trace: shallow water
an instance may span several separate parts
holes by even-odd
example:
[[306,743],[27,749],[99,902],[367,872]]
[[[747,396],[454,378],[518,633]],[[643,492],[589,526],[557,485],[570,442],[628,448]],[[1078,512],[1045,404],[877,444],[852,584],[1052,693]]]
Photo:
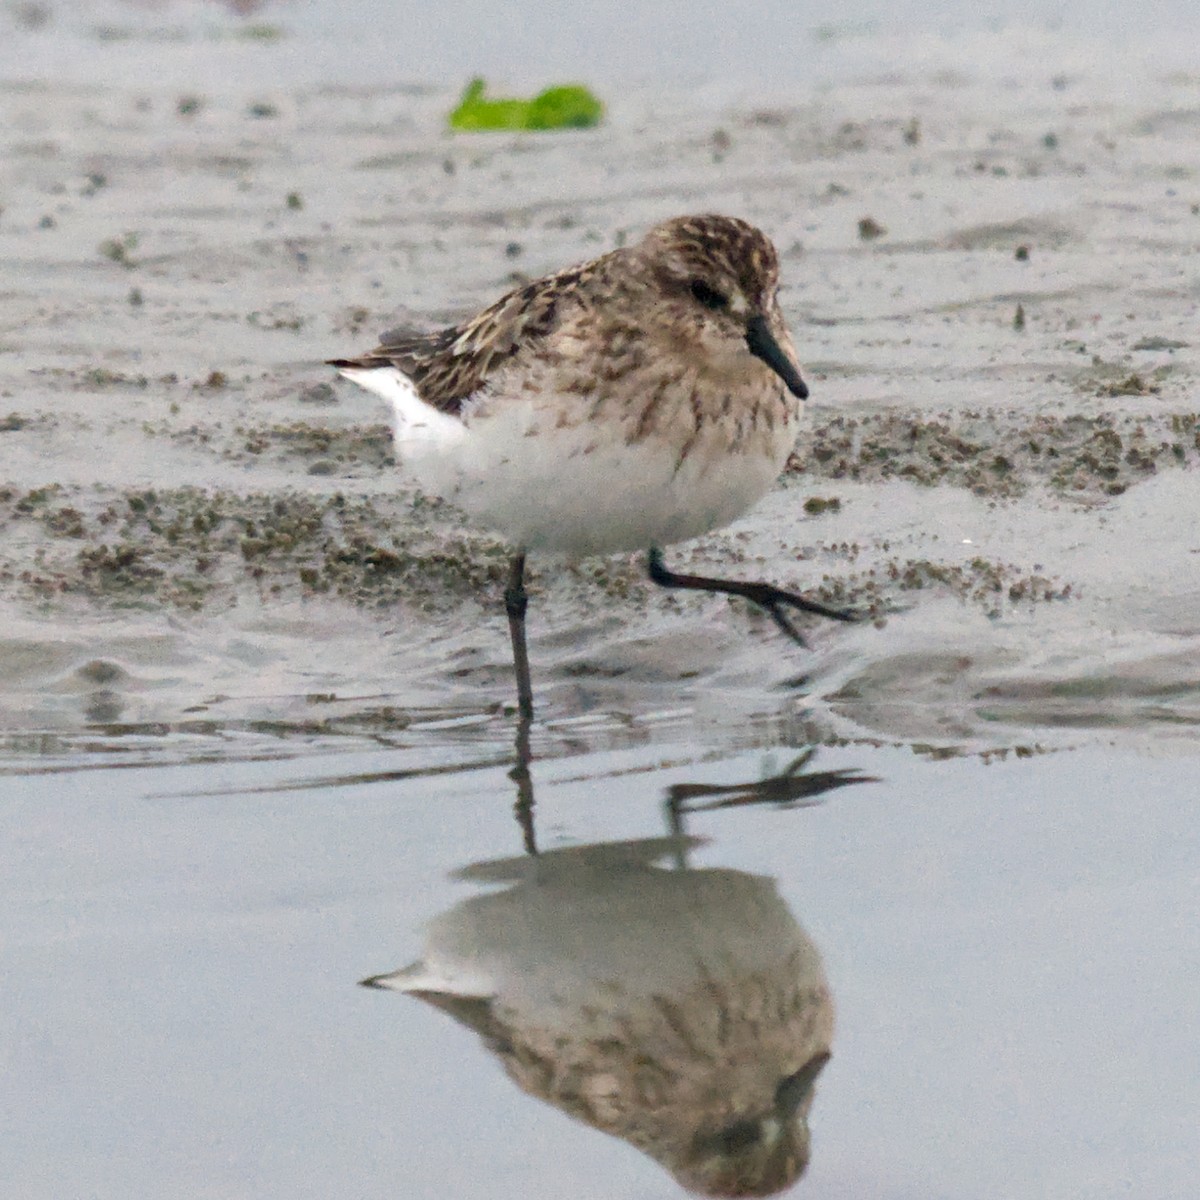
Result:
[[[471,865],[523,854],[499,727],[445,745],[117,769],[93,760],[4,780],[2,856],[7,923],[3,1007],[10,1033],[3,1154],[12,1195],[212,1195],[677,1194],[653,1160],[516,1088],[474,1033],[418,999],[354,985],[420,957],[423,923],[498,885],[451,879]],[[1186,1196],[1195,1177],[1198,1029],[1194,1014],[1200,840],[1191,761],[1106,752],[945,761],[865,744],[822,750],[800,770],[876,777],[777,806],[746,786],[790,767],[796,755],[776,729],[748,727],[749,750],[717,746],[677,728],[613,749],[592,749],[579,731],[570,752],[534,764],[534,831],[550,862],[569,848],[656,840],[664,871],[690,871],[701,896],[713,870],[764,876],[773,888],[823,957],[837,1014],[831,1062],[820,1078],[812,1114],[813,1160],[804,1194],[819,1196],[1120,1196]],[[558,944],[540,949],[542,968],[603,1010],[615,983],[589,976],[608,931],[578,862],[568,869]],[[472,872],[538,893],[565,877],[529,865]],[[695,952],[717,962],[748,910],[704,925]],[[667,790],[708,784],[691,805],[741,802],[668,819]],[[508,953],[493,933],[475,952],[485,975]],[[626,888],[650,888],[637,855]],[[705,840],[686,849],[660,842],[674,832]],[[751,942],[764,935],[761,915],[743,929]],[[655,937],[685,937],[665,924]]]
[[[448,6],[411,15],[404,45],[373,35],[377,4],[264,7],[243,20],[214,5],[7,7],[0,50],[0,933],[6,1070],[0,1076],[0,1161],[12,1196],[668,1195],[689,1139],[729,1120],[738,1087],[766,1095],[830,1046],[811,1110],[813,1164],[797,1193],[825,1197],[1184,1197],[1195,1191],[1199,836],[1194,784],[1200,702],[1200,428],[1195,341],[1200,198],[1193,159],[1200,88],[1182,6],[1156,8],[1130,38],[1120,5],[1052,14],[1063,28],[1030,27],[1019,3],[964,24],[948,8],[788,6],[775,22],[679,29],[670,5],[645,6],[625,42],[593,37],[603,5],[557,17],[534,39]],[[529,777],[517,771],[499,545],[404,488],[373,399],[332,387],[321,363],[403,319],[431,325],[486,301],[516,280],[598,253],[662,216],[697,208],[737,211],[767,227],[784,253],[784,301],[813,389],[813,432],[780,487],[743,523],[672,553],[672,564],[775,579],[876,616],[851,628],[813,626],[804,652],[743,606],[653,593],[635,561],[532,565],[531,650],[538,707]],[[442,123],[467,73],[482,68],[516,90],[580,72],[610,103],[604,127],[557,137],[450,137]],[[424,999],[355,985],[423,960]],[[786,1030],[765,1001],[787,982],[804,993]],[[756,1040],[725,1063],[704,1038],[720,1027],[728,1047],[756,1021]],[[582,1028],[605,1067],[589,1076],[568,1052]]]

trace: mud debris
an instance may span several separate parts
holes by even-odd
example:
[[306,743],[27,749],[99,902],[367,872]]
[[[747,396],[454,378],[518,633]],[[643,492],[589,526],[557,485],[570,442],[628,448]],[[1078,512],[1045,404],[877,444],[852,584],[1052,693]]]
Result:
[[788,466],[791,473],[809,478],[848,479],[860,482],[901,479],[927,486],[949,485],[967,488],[979,495],[1000,498],[1018,497],[1041,485],[1058,494],[1084,500],[1120,494],[1133,484],[1166,468],[1193,465],[1200,460],[1200,413],[1177,413],[1146,417],[1072,414],[1064,417],[1039,416],[1032,419],[993,412],[970,412],[929,417],[911,413],[886,413],[855,417],[836,417],[817,426]]
[[0,529],[22,523],[31,527],[32,552],[24,559],[0,560],[0,581],[16,586],[30,598],[81,596],[110,605],[156,604],[185,609],[233,605],[246,585],[272,594],[297,596],[333,594],[362,607],[448,606],[495,589],[507,568],[507,552],[487,538],[445,532],[426,518],[440,507],[425,500],[318,497],[281,493],[240,495],[189,488],[135,491],[109,495],[102,506],[87,516],[63,487],[53,485],[30,492],[0,489]]

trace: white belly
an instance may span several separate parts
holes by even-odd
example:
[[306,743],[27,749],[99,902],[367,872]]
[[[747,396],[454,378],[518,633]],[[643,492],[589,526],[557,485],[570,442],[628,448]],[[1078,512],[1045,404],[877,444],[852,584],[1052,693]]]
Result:
[[696,436],[691,426],[630,440],[627,427],[597,420],[562,427],[555,418],[580,402],[561,405],[544,392],[529,400],[506,397],[502,403],[468,405],[464,420],[438,413],[420,401],[406,378],[390,368],[342,373],[390,400],[395,412],[395,441],[401,464],[423,491],[457,504],[480,526],[498,533],[521,548],[562,553],[575,557],[642,550],[692,538],[735,521],[771,489],[792,450],[796,434],[796,420],[737,432],[730,423],[712,421]]
[[657,436],[627,445],[620,431],[587,424],[558,429],[539,422],[535,413],[512,404],[503,415],[470,425],[461,457],[454,467],[449,496],[479,523],[524,548],[563,553],[575,557],[641,550],[686,540],[721,527],[740,517],[771,489],[791,451],[796,433],[793,425],[769,438],[755,438],[734,452],[717,428],[682,453],[686,437],[673,440]]

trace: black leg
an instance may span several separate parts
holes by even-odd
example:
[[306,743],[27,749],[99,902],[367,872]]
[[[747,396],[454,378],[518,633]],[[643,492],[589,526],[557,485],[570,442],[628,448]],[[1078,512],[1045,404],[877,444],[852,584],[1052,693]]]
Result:
[[525,618],[528,600],[524,585],[525,554],[519,551],[512,559],[507,587],[504,594],[506,610],[508,615],[518,696],[518,717],[525,722],[531,722],[533,715],[533,703],[530,672],[526,645]]
[[763,608],[783,632],[799,645],[806,645],[804,639],[784,613],[784,606],[845,622],[852,622],[859,619],[855,613],[831,608],[765,582],[749,582],[724,580],[672,572],[665,566],[661,550],[652,547],[648,555],[648,569],[651,580],[658,585],[667,588],[715,592],[742,597]]
[[523,834],[524,847],[529,854],[537,854],[534,824],[534,796],[530,767],[531,759],[530,730],[533,713],[532,689],[525,634],[525,615],[529,601],[524,586],[525,554],[517,553],[511,562],[509,578],[504,595],[510,630],[518,695],[518,717],[515,741],[515,764],[509,775],[518,788],[514,811]]

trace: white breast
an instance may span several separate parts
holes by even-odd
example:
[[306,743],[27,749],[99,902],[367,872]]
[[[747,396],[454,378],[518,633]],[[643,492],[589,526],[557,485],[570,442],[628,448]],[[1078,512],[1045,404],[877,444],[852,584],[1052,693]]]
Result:
[[395,445],[404,468],[423,491],[458,504],[482,527],[493,530],[524,549],[558,552],[575,557],[642,550],[686,540],[723,526],[740,517],[772,487],[793,447],[796,428],[793,421],[731,445],[728,428],[715,421],[684,451],[691,429],[631,441],[626,427],[597,420],[562,425],[559,415],[579,408],[579,397],[561,398],[539,389],[526,396],[506,395],[494,404],[486,391],[470,399],[461,418],[438,411],[420,399],[412,382],[396,368],[341,368],[341,375],[388,400],[393,409]]

